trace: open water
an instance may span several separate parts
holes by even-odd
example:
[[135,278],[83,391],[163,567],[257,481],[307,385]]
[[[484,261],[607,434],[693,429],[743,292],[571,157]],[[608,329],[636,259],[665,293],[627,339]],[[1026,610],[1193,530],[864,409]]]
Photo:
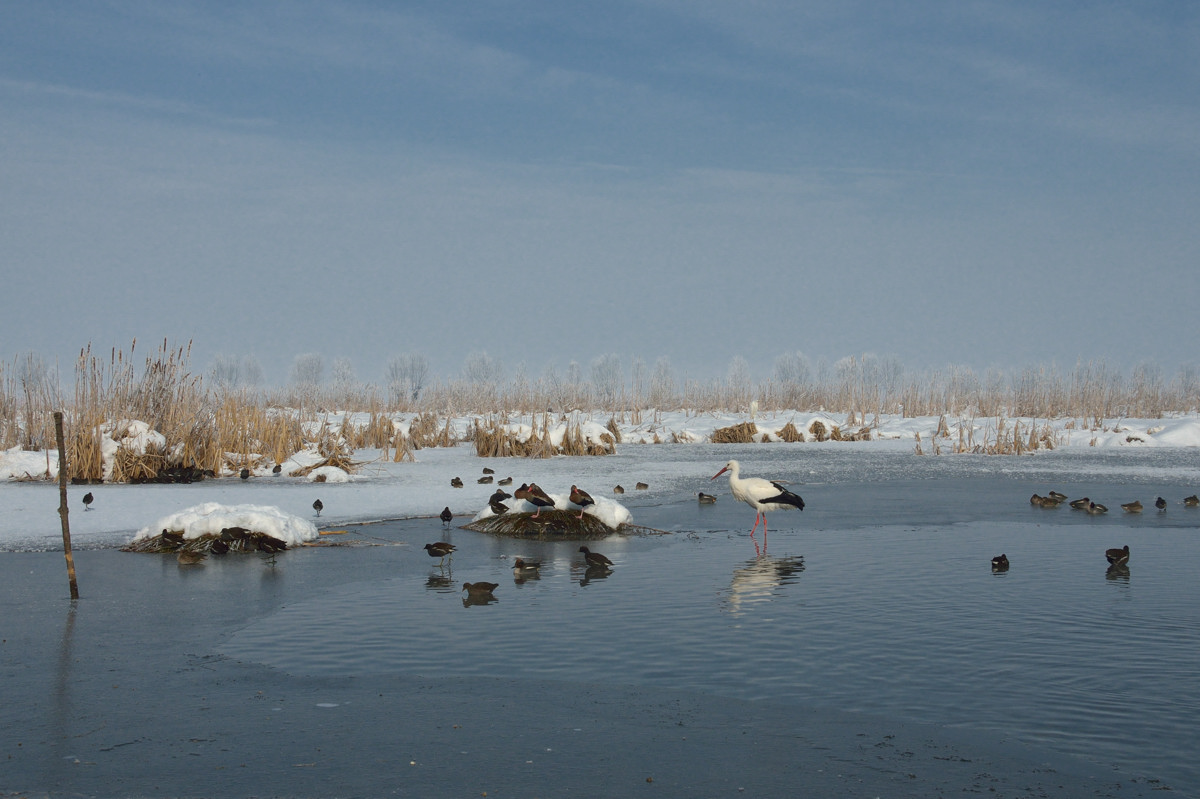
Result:
[[[848,710],[986,730],[1163,780],[1180,795],[1200,795],[1195,743],[1200,737],[1200,511],[1180,503],[1200,485],[1195,454],[1186,449],[1042,454],[1032,458],[937,457],[781,446],[643,447],[626,460],[628,486],[642,473],[654,475],[651,491],[625,494],[637,524],[660,531],[592,543],[616,563],[609,574],[586,571],[576,542],[499,539],[421,519],[356,528],[347,536],[379,547],[345,548],[336,557],[389,559],[390,572],[270,612],[223,641],[222,654],[303,675],[496,675],[680,688],[734,697]],[[744,475],[787,479],[809,504],[805,512],[773,512],[766,541],[748,535],[755,513],[732,499],[726,482],[670,478],[703,462],[714,472],[731,456],[740,458]],[[1032,507],[1028,496],[1053,489],[1108,504],[1107,515]],[[499,582],[494,603],[468,604],[460,588],[464,581]],[[433,540],[451,540],[459,549],[443,569],[421,547]],[[510,566],[517,556],[545,562],[538,579],[516,580]],[[1108,570],[1104,549],[1129,544],[1129,570]],[[992,573],[990,558],[1004,552],[1012,563],[1006,573]],[[328,558],[332,550],[288,552],[286,559]],[[1118,506],[1137,498],[1148,508],[1140,515],[1124,514]],[[698,505],[697,490],[718,494],[716,505]],[[1160,494],[1171,502],[1161,514],[1151,504]]]

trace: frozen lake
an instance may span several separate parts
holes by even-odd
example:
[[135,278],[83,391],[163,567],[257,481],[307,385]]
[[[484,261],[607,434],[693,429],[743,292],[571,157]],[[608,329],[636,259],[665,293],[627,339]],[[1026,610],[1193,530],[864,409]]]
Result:
[[[568,473],[576,465],[595,481],[649,479],[652,491],[625,494],[638,524],[667,532],[596,543],[616,564],[609,575],[587,574],[575,543],[506,540],[456,529],[444,533],[436,520],[393,522],[362,527],[353,534],[387,546],[287,553],[289,563],[333,557],[385,561],[387,576],[376,576],[268,613],[223,641],[222,654],[301,675],[501,676],[679,688],[739,698],[837,708],[987,730],[1160,779],[1187,796],[1200,793],[1193,743],[1200,735],[1200,592],[1193,568],[1200,551],[1200,511],[1180,504],[1200,483],[1192,449],[1039,454],[1036,458],[912,457],[909,453],[768,445],[627,447],[620,456],[584,461],[557,459],[548,468]],[[730,457],[739,458],[747,475],[787,479],[809,504],[806,511],[773,513],[765,555],[747,535],[755,514],[731,498],[724,478],[710,483],[694,475],[713,473]],[[1054,489],[1107,504],[1107,516],[1031,507],[1028,496]],[[460,584],[482,580],[500,583],[494,604],[465,606]],[[445,570],[420,549],[425,542],[450,539],[459,549]],[[517,583],[510,568],[516,556],[546,561],[539,579]],[[1127,574],[1108,571],[1103,550],[1128,543],[1132,554]],[[992,574],[989,558],[1004,551],[1013,565],[1007,573]],[[1137,498],[1150,509],[1139,515],[1124,514],[1118,506]],[[719,495],[716,505],[698,506],[697,489]],[[1164,514],[1152,510],[1158,494],[1171,502]],[[226,567],[212,558],[209,573]],[[611,486],[585,485],[594,494]]]

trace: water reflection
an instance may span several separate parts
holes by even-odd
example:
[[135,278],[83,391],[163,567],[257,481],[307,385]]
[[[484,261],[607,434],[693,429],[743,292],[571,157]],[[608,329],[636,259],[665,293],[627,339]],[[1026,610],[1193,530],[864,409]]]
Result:
[[425,584],[426,590],[445,593],[455,593],[455,588],[453,582],[452,574],[431,573],[428,577]]
[[77,600],[72,600],[69,605],[60,644],[54,689],[53,720],[52,724],[56,741],[65,742],[69,740],[70,723],[74,715],[70,693],[72,683],[71,672],[73,641],[78,604]]
[[1106,571],[1106,579],[1111,581],[1128,583],[1130,575],[1130,568],[1125,565],[1115,564],[1109,566]]
[[590,582],[607,579],[613,572],[611,568],[601,565],[588,566],[584,571],[584,576],[580,579],[579,584],[582,587],[586,587]]
[[497,598],[490,594],[469,594],[462,598],[463,607],[468,607],[480,605],[489,605],[498,602]]
[[804,556],[791,556],[776,558],[763,554],[734,571],[729,592],[724,604],[727,611],[736,615],[748,610],[750,606],[771,600],[777,589],[796,581],[805,568]]

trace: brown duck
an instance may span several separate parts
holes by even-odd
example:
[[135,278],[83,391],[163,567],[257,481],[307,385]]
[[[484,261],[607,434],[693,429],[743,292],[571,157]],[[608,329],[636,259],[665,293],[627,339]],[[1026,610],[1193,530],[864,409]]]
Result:
[[580,512],[578,518],[582,519],[584,511],[588,506],[596,504],[594,500],[590,494],[574,485],[570,488],[569,501],[572,503],[580,506]]
[[602,554],[597,552],[591,552],[587,546],[581,546],[578,551],[584,554],[585,561],[589,567],[599,567],[608,568],[614,564],[609,558]]

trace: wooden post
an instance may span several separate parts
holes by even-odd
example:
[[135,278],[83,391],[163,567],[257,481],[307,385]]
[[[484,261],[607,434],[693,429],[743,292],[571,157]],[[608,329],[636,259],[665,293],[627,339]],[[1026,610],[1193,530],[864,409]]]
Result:
[[59,472],[58,470],[60,501],[59,511],[61,522],[65,557],[69,579],[71,600],[79,600],[79,594],[74,565],[68,517],[69,513],[67,493],[67,471],[66,454],[63,427],[63,415],[61,411],[54,411],[56,437],[59,454]]

